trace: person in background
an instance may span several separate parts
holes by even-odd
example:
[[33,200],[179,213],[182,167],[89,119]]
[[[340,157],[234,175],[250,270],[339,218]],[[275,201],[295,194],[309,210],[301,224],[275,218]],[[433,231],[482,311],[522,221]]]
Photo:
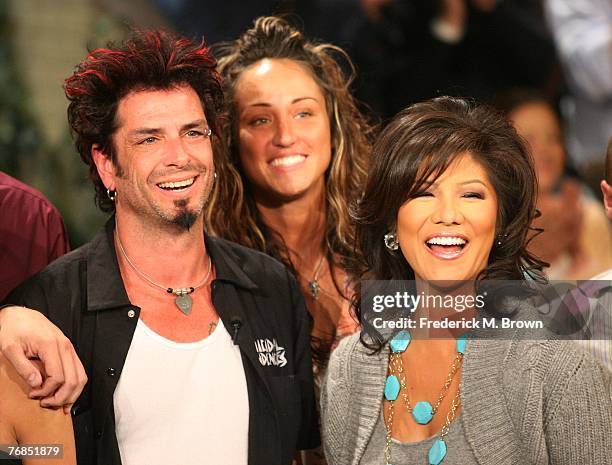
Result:
[[547,274],[550,280],[575,279],[586,279],[612,266],[612,229],[599,204],[584,185],[574,177],[568,176],[564,139],[559,119],[551,104],[543,97],[535,91],[517,89],[499,98],[498,105],[506,114],[519,133],[529,144],[534,161],[538,180],[538,208],[543,215],[534,221],[534,226],[544,229],[543,233],[535,237],[530,246],[532,252],[550,264]]
[[[604,179],[601,180],[600,185],[603,197],[604,208],[607,218],[612,222],[612,137],[608,141],[607,153],[605,163]],[[607,279],[612,279],[612,270],[608,270],[599,277],[607,277]]]
[[[592,281],[599,281],[595,284],[598,289],[596,296],[598,297],[597,305],[594,312],[591,312],[589,325],[591,329],[592,337],[583,341],[582,344],[599,360],[612,372],[612,267],[599,274],[591,278]],[[607,217],[612,222],[612,136],[608,143],[607,152],[605,163],[604,179],[600,180],[600,186],[603,196],[604,209]]]
[[64,223],[58,210],[37,190],[13,178],[5,173],[0,172],[0,248],[0,301],[2,301],[10,291],[27,278],[38,272],[55,259],[70,251],[70,246]]
[[568,148],[574,164],[590,187],[595,191],[601,175],[606,145],[612,130],[612,3],[608,0],[544,0],[546,14],[570,92],[561,106],[563,116],[567,123],[566,139]]

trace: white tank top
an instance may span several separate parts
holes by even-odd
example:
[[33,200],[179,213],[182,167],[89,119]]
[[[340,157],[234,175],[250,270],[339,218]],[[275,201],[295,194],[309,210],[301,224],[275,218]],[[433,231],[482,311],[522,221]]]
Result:
[[139,319],[114,396],[114,407],[117,439],[123,465],[197,465],[208,464],[247,465],[249,410],[247,386],[239,348],[233,344],[230,336],[219,318],[215,331],[205,339],[192,343],[178,343],[159,336]]

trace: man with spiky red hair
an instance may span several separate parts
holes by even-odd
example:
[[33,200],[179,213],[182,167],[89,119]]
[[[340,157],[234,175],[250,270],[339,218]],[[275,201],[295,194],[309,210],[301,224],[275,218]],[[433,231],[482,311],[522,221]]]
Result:
[[[284,267],[269,257],[204,234],[203,209],[214,187],[215,165],[225,163],[219,144],[223,96],[215,61],[205,46],[159,31],[136,32],[121,45],[92,51],[64,84],[69,101],[68,117],[76,146],[94,184],[97,204],[103,211],[113,213],[105,227],[90,243],[57,261],[12,292],[5,301],[38,311],[13,306],[0,310],[0,349],[45,406],[63,406],[72,413],[79,463],[120,464],[289,464],[297,450],[315,447],[318,440],[309,343],[309,319],[295,281]],[[28,358],[37,356],[44,362],[46,378]]]

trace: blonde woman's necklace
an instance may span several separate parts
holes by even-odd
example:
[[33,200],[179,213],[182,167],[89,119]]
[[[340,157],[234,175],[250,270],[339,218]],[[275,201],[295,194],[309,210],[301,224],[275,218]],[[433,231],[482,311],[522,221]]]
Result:
[[[401,354],[406,351],[411,339],[410,333],[406,331],[399,331],[389,343],[391,352],[389,358],[389,372],[384,389],[384,397],[389,403],[389,408],[385,449],[386,465],[392,465],[391,458],[391,433],[395,410],[395,402],[401,393],[407,409],[417,424],[422,425],[428,424],[437,412],[462,362],[467,342],[467,334],[458,337],[456,343],[456,354],[444,384],[434,405],[427,401],[421,401],[412,406],[409,398]],[[453,400],[440,434],[440,438],[435,441],[428,453],[428,464],[433,465],[440,465],[447,453],[446,443],[443,439],[449,432],[450,424],[455,418],[456,411],[460,404],[460,391],[458,387],[456,395]]]
[[317,299],[319,292],[321,288],[317,280],[323,264],[324,258],[325,260],[325,255],[323,254],[320,259],[311,279],[308,283],[310,293],[314,299]]

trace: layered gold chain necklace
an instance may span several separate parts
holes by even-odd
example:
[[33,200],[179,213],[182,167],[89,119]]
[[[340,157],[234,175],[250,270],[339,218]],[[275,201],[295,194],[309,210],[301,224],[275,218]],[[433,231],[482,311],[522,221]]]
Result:
[[[463,335],[456,339],[456,354],[436,402],[432,405],[429,401],[420,401],[413,405],[410,400],[403,366],[402,355],[407,349],[411,339],[410,333],[406,331],[399,331],[390,342],[389,371],[385,384],[384,391],[385,398],[389,403],[389,408],[386,428],[387,432],[386,437],[385,452],[386,465],[392,465],[391,458],[391,432],[393,424],[395,411],[395,402],[401,394],[407,410],[412,416],[415,422],[420,425],[427,425],[438,411],[441,404],[446,395],[451,384],[462,363],[467,342],[467,335]],[[447,445],[443,438],[449,433],[450,423],[454,420],[457,409],[460,405],[460,391],[458,387],[456,395],[447,414],[445,423],[441,429],[440,438],[435,441],[428,453],[428,460],[430,465],[440,465],[447,453]]]

